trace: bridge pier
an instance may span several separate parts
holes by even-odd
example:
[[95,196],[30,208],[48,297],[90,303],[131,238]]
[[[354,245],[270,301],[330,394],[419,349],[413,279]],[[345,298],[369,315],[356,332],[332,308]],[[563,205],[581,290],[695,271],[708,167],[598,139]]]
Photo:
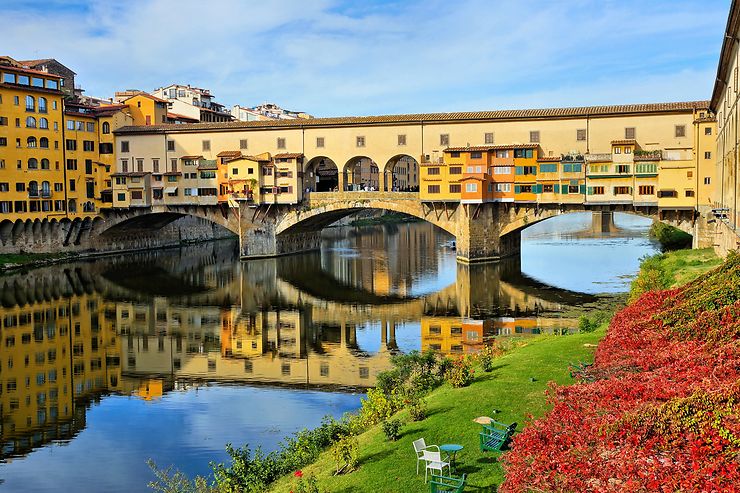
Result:
[[520,251],[520,245],[521,235],[519,230],[515,230],[507,234],[503,234],[503,227],[507,225],[510,205],[498,203],[485,203],[483,204],[463,204],[461,213],[457,221],[456,239],[457,257],[458,261],[465,263],[495,261],[507,257],[517,255]]

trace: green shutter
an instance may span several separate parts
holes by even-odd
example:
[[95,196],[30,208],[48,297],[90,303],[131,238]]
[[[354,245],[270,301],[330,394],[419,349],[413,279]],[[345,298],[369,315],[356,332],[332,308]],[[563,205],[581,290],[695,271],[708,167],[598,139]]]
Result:
[[593,187],[587,187],[587,194],[589,195],[593,195]]
[[568,186],[564,184],[562,187],[561,192],[563,194],[567,194],[569,193],[568,188]]
[[515,194],[519,194],[520,192],[520,187],[519,185],[515,185],[514,189],[515,193]]
[[560,186],[559,184],[555,184],[554,187],[554,193],[559,193]]
[[523,175],[523,167],[521,166],[516,166],[515,169],[515,174],[518,175]]
[[580,185],[580,192],[581,194],[585,194],[586,192],[586,185],[584,184],[585,185]]

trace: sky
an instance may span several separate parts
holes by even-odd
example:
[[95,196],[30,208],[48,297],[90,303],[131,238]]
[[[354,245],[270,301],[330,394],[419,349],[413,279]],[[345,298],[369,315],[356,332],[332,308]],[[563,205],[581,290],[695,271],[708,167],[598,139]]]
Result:
[[220,104],[252,106],[266,102],[317,116],[365,115],[553,107],[710,99],[731,0],[207,0],[3,0],[0,4],[3,31],[0,53],[17,59],[54,58],[74,70],[87,95],[110,98],[116,90],[131,89],[151,90],[176,82],[210,89]]

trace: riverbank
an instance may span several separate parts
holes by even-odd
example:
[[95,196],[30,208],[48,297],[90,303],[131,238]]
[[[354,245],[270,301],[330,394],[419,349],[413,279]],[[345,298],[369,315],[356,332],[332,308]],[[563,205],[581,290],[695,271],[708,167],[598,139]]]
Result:
[[[551,408],[546,399],[546,390],[551,381],[560,386],[573,384],[569,366],[581,362],[592,362],[595,345],[606,335],[606,323],[594,331],[567,336],[544,336],[522,341],[522,345],[494,361],[494,370],[487,374],[476,368],[476,378],[470,386],[457,390],[446,384],[428,395],[429,416],[424,421],[412,422],[405,410],[396,415],[405,422],[399,441],[389,442],[378,425],[359,436],[359,469],[348,474],[333,476],[334,460],[328,451],[321,454],[317,462],[302,469],[302,473],[317,478],[320,489],[332,492],[423,491],[426,487],[421,476],[415,476],[416,460],[412,445],[413,440],[424,437],[429,444],[456,443],[465,447],[458,457],[458,473],[468,475],[466,490],[493,489],[503,482],[505,471],[498,459],[501,454],[479,451],[478,436],[480,426],[472,422],[475,417],[493,414],[497,420],[508,423],[518,422],[520,431],[528,422],[529,417],[540,418]],[[670,286],[689,282],[721,263],[710,250],[688,250],[668,253],[650,257],[643,263],[647,269],[660,269],[662,281]],[[284,477],[270,490],[279,493],[295,490],[295,477]]]

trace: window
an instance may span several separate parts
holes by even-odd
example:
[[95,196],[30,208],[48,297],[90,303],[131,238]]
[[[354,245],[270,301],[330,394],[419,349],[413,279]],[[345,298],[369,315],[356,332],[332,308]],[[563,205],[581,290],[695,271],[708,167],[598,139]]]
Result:
[[654,186],[650,185],[642,185],[638,187],[638,194],[641,195],[654,195],[655,191]]
[[203,140],[202,143],[202,151],[207,152],[205,151],[210,151],[211,147],[211,145],[210,140]]
[[317,137],[316,140],[316,147],[319,148],[324,148],[325,144],[325,140],[324,137]]
[[277,138],[277,142],[276,144],[278,149],[286,149],[286,139],[284,138]]
[[624,153],[627,154],[631,154],[632,152],[632,148],[630,147],[624,147]]
[[404,134],[399,134],[397,137],[398,146],[405,146],[407,142],[406,141],[406,135]]
[[82,121],[77,121],[77,130],[79,131],[83,131],[84,129],[84,122]]
[[626,195],[631,194],[631,187],[623,186],[617,186],[613,188],[614,195]]
[[694,191],[692,190],[685,190],[685,197],[694,197],[695,195]]
[[143,172],[144,159],[142,158],[137,158],[136,161],[137,167],[137,171],[139,172]]
[[69,130],[74,130],[75,128],[75,124],[74,120],[67,120],[67,123],[66,128]]
[[514,152],[514,158],[533,158],[534,154],[534,153],[533,149],[515,149]]
[[704,177],[704,184],[707,185],[711,184],[711,178],[709,177]]
[[553,163],[552,164],[548,163],[549,164],[540,164],[540,172],[543,173],[553,173],[557,172],[557,164]]
[[118,193],[117,196],[117,201],[122,202],[123,202],[126,200],[126,196],[125,193]]
[[121,172],[126,173],[128,172],[128,159],[121,159]]
[[440,186],[438,185],[428,185],[428,193],[432,194],[436,194],[440,193]]
[[638,174],[646,174],[657,173],[657,163],[639,163],[635,165],[635,172]]
[[83,141],[83,150],[86,151],[90,152],[94,152],[94,141]]
[[[72,179],[70,180],[69,181],[69,190],[73,192],[76,191],[76,182]],[[70,206],[70,212],[73,212],[73,210]]]
[[686,133],[686,126],[684,125],[676,125],[675,128],[675,137],[679,138],[681,137],[685,137]]
[[487,144],[494,144],[494,133],[490,132],[484,134],[484,143]]
[[616,168],[616,172],[619,174],[625,174],[630,172],[630,166],[628,165],[617,165]]
[[710,151],[706,151],[704,154],[704,158],[707,159],[711,159],[711,153]]
[[445,146],[449,146],[449,134],[440,134],[440,145]]
[[356,139],[356,146],[359,147],[365,147],[365,137],[363,136],[357,136]]
[[4,117],[0,116],[0,126],[6,126],[8,125],[8,121],[7,117]]
[[543,184],[545,185],[541,185],[543,194],[544,193],[553,193],[554,191],[554,185],[552,184]]
[[482,157],[482,152],[471,152],[470,154],[470,158],[473,159],[481,159]]
[[95,131],[95,127],[94,122],[87,122],[86,125],[86,131],[89,132],[93,132]]
[[0,137],[0,146],[7,146],[7,138],[5,137]]
[[622,148],[620,147],[614,147],[613,149],[613,153],[616,154],[621,154]]
[[27,95],[25,99],[26,103],[26,111],[35,111],[35,101],[34,97],[29,95],[28,97]]
[[603,186],[597,186],[595,187],[590,187],[591,189],[592,195],[604,195],[605,190]]
[[48,119],[43,117],[39,119],[39,122],[38,127],[41,129],[48,129]]
[[36,148],[37,146],[37,141],[35,137],[28,137],[27,140],[27,147],[30,148]]
[[121,152],[127,153],[131,151],[130,150],[129,141],[121,141]]
[[454,167],[450,167],[449,170],[449,174],[451,175],[455,175],[460,174],[462,173],[462,169],[460,166],[456,166]]
[[495,191],[498,192],[511,192],[511,184],[509,183],[497,183],[495,187]]
[[477,192],[478,190],[478,184],[476,183],[466,183],[466,192]]
[[707,135],[712,135],[712,128],[710,127],[706,127],[704,132],[706,136]]
[[585,141],[587,136],[586,129],[577,129],[577,133],[576,137],[577,141]]
[[168,140],[167,143],[167,151],[175,151],[175,141],[171,140]]
[[539,143],[540,141],[540,132],[538,131],[530,131],[529,133],[530,137],[529,138],[529,142],[534,143]]
[[625,139],[636,139],[636,128],[634,127],[626,127],[625,130]]
[[440,175],[440,168],[436,167],[431,167],[427,169],[427,174],[430,175]]
[[158,173],[159,171],[159,159],[153,158],[152,161],[152,168],[154,173]]
[[110,134],[110,123],[108,122],[103,122],[102,127],[102,133],[105,134]]
[[497,166],[493,168],[494,175],[495,174],[511,174],[512,172],[512,167],[508,166]]
[[143,194],[141,190],[132,190],[131,193],[131,199],[134,200],[142,200],[143,196]]
[[240,149],[247,149],[248,147],[248,143],[247,139],[240,139],[239,144]]
[[459,184],[450,184],[449,187],[449,192],[452,193],[460,193],[461,191],[461,185]]
[[29,128],[36,128],[36,119],[33,117],[29,116],[26,120],[26,127]]
[[102,154],[113,154],[113,144],[111,143],[100,143],[99,146],[99,153]]
[[693,176],[693,171],[687,171],[687,178],[692,178]]
[[66,150],[72,151],[76,151],[77,149],[77,144],[76,140],[71,139],[67,139],[65,145]]
[[33,158],[30,158],[28,161],[28,169],[38,169],[38,163],[37,159]]

